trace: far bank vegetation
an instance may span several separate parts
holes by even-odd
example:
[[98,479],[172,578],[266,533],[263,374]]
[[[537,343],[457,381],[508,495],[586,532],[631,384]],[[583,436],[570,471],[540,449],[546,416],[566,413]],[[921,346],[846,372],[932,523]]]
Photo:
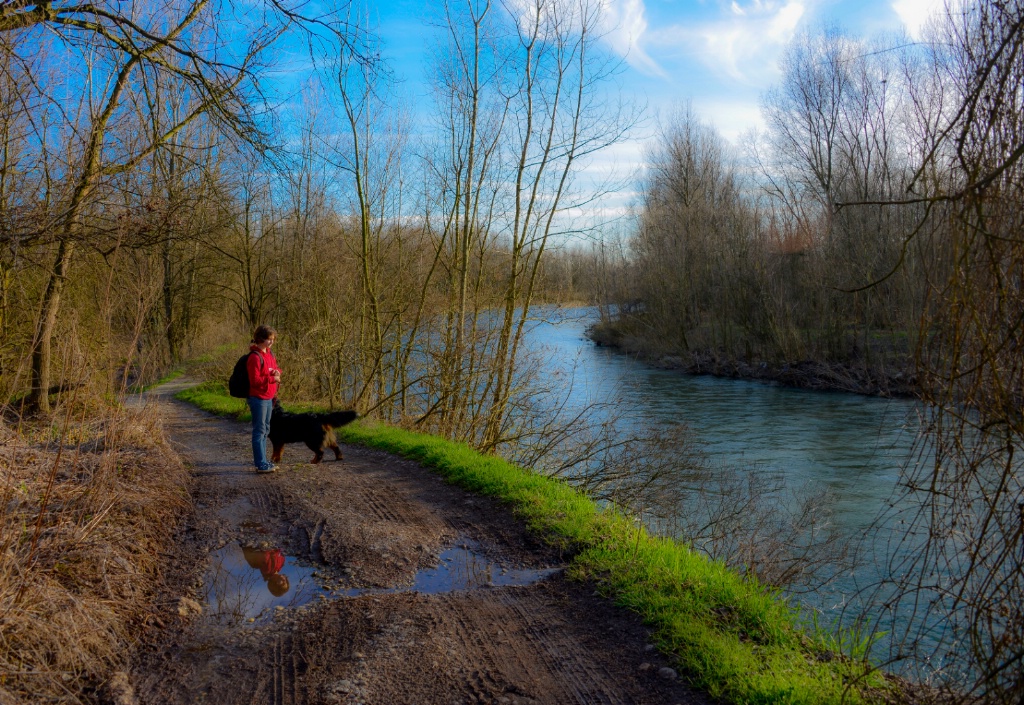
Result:
[[605,242],[597,256],[612,271],[601,297],[608,305],[594,339],[640,352],[652,360],[701,372],[780,379],[791,384],[887,394],[916,392],[913,356],[929,332],[922,322],[941,303],[935,296],[954,267],[947,226],[949,211],[937,196],[955,191],[964,178],[944,129],[952,107],[965,87],[946,49],[889,36],[868,42],[833,28],[798,35],[783,57],[781,82],[762,96],[763,132],[743,135],[737,148],[724,140],[688,106],[666,119],[649,155],[637,209],[637,232],[625,242]]

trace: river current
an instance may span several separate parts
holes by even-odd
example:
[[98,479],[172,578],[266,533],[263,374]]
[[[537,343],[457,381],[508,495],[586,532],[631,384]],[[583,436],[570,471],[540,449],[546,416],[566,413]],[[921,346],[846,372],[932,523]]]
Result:
[[528,347],[542,351],[549,373],[544,378],[567,380],[562,392],[570,395],[570,404],[581,407],[592,401],[612,401],[638,424],[683,423],[690,427],[710,459],[730,465],[757,466],[761,471],[781,476],[794,487],[809,482],[824,484],[837,496],[836,519],[853,533],[867,525],[893,491],[902,463],[907,459],[916,431],[916,404],[912,400],[879,398],[848,393],[796,389],[763,382],[688,375],[647,365],[611,348],[598,346],[584,337],[586,327],[598,319],[595,309],[541,309],[541,318],[528,332]]
[[[917,427],[917,403],[906,399],[888,399],[838,392],[825,392],[795,389],[763,382],[690,375],[652,367],[618,351],[597,345],[585,338],[586,327],[597,320],[597,310],[590,308],[538,308],[538,321],[528,329],[527,348],[543,358],[543,375],[553,395],[567,398],[569,407],[582,408],[590,403],[614,401],[617,412],[639,427],[669,423],[685,423],[710,462],[767,474],[791,487],[827,487],[835,497],[833,517],[845,541],[869,551],[875,547],[862,545],[870,527],[894,492],[903,466],[910,458]],[[798,596],[799,603],[818,612],[822,624],[836,622],[849,597],[878,577],[867,565],[858,573],[839,576],[827,588]]]

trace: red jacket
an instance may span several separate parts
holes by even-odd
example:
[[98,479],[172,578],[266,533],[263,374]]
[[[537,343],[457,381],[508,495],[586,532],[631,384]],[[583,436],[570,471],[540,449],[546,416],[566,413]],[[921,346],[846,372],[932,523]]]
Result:
[[278,365],[273,355],[269,350],[265,353],[261,353],[255,344],[250,346],[250,351],[256,353],[250,355],[247,362],[247,368],[250,386],[249,395],[262,399],[272,399],[277,396],[278,385],[270,373],[278,369]]
[[266,578],[278,573],[284,566],[285,562],[285,558],[279,548],[272,550],[268,550],[263,552],[261,564],[259,568],[263,577]]

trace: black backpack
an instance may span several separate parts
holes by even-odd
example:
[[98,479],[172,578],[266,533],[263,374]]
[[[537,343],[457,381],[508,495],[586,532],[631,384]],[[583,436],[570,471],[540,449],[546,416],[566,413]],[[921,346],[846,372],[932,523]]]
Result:
[[247,367],[248,357],[254,353],[250,351],[239,358],[235,365],[231,375],[228,381],[228,389],[229,393],[232,397],[245,398],[249,396],[250,386]]

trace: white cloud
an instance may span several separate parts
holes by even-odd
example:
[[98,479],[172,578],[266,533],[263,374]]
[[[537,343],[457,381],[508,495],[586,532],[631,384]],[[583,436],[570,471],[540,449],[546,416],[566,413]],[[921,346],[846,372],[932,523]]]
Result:
[[614,194],[617,204],[598,207],[582,208],[572,207],[559,212],[560,220],[559,225],[568,232],[581,231],[594,227],[600,224],[629,216],[632,211],[631,203],[637,196],[637,192],[620,192]]
[[612,177],[620,177],[629,178],[642,163],[644,158],[643,153],[647,135],[634,135],[605,148],[588,158],[586,165],[586,173],[603,178]]
[[696,101],[694,106],[701,119],[714,126],[718,133],[738,147],[744,134],[752,128],[762,129],[764,125],[760,110],[759,104],[755,96],[747,100],[738,99],[734,100],[706,100]]
[[624,58],[629,65],[642,72],[655,75],[664,75],[663,71],[653,59],[641,48],[640,43],[647,29],[647,21],[645,15],[645,6],[643,0],[602,0],[602,23],[605,34],[605,40],[616,53]]
[[695,57],[716,72],[750,84],[762,83],[766,73],[774,72],[778,54],[793,36],[808,10],[808,0],[733,0],[726,15],[716,20],[697,24],[675,25],[650,34],[650,43],[665,47],[689,46]]
[[891,7],[906,27],[907,31],[915,40],[919,40],[923,29],[928,20],[937,12],[943,9],[944,5],[943,0],[894,0]]
[[638,196],[636,188],[644,158],[645,138],[637,135],[610,146],[591,156],[582,164],[583,168],[575,176],[576,196],[593,200],[583,203],[562,202],[562,207],[566,210],[560,211],[558,227],[567,231],[582,229],[627,216]]
[[[641,48],[640,43],[647,29],[644,0],[597,0],[599,25],[598,29],[604,41],[614,53],[621,57],[633,68],[646,74],[663,76],[664,72],[652,58]],[[575,3],[558,0],[507,0],[507,4],[518,16],[518,21],[527,29],[536,21],[539,13],[542,20],[576,16],[574,24],[579,22],[579,6]]]

